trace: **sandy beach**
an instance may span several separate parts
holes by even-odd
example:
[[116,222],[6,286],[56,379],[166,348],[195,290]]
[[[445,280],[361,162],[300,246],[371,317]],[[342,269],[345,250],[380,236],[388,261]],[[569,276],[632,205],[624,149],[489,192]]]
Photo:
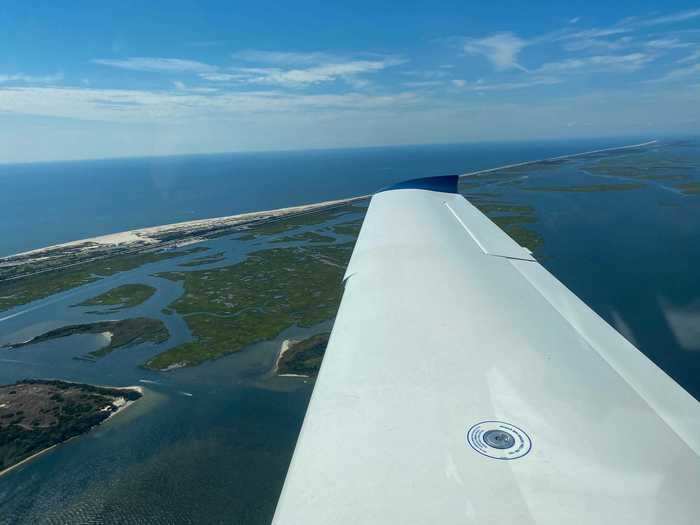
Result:
[[278,374],[279,366],[280,361],[285,353],[288,351],[292,344],[297,342],[299,342],[295,340],[285,339],[280,346],[280,350],[277,356],[274,367],[271,374],[280,377],[293,377],[308,378],[308,375],[300,374]]
[[138,229],[72,241],[66,243],[58,244],[19,253],[0,258],[0,264],[6,265],[11,264],[18,259],[25,259],[30,257],[34,260],[51,257],[51,252],[64,251],[74,249],[80,252],[89,252],[105,247],[127,247],[135,245],[157,245],[163,242],[161,237],[169,234],[180,233],[191,233],[195,235],[200,232],[242,225],[255,221],[278,219],[286,216],[307,213],[367,199],[370,195],[356,197],[283,208],[238,214],[234,215],[195,220]]

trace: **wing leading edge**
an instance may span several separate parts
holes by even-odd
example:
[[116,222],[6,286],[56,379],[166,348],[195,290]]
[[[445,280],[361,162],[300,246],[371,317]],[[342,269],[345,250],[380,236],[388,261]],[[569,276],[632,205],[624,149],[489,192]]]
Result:
[[396,524],[455,523],[618,524],[697,523],[700,510],[697,487],[700,476],[700,406],[695,400],[544,269],[524,250],[477,210],[442,179],[439,184],[425,181],[379,192],[372,200],[346,273],[344,295],[273,521],[277,524]]

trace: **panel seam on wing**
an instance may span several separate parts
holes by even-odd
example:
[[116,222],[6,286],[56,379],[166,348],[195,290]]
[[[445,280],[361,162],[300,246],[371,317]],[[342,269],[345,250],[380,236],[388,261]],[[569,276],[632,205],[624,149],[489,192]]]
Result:
[[469,228],[463,221],[455,211],[449,204],[449,203],[443,200],[443,205],[450,211],[452,215],[463,228],[482,251],[485,255],[490,256],[503,258],[508,259],[525,261],[530,262],[535,262],[533,259],[523,258],[504,255],[500,254],[490,253],[483,245]]
[[443,201],[443,205],[449,210],[452,215],[457,221],[466,231],[472,239],[482,251],[486,255],[490,255],[486,249],[477,238],[466,225],[451,206],[445,201]]
[[[515,264],[511,263],[511,266],[518,272],[576,333],[590,350],[599,356],[654,412],[661,421],[663,421],[668,428],[697,455],[700,456],[700,450],[690,441],[685,436],[685,432],[678,429],[676,424],[665,416],[662,409],[647,395],[625,374],[623,369],[612,361],[600,350],[599,345],[592,341],[585,331],[574,323],[569,318],[534,281]],[[651,366],[656,366],[654,363],[649,360]],[[591,308],[583,303],[586,308]],[[637,352],[642,352],[635,348]]]

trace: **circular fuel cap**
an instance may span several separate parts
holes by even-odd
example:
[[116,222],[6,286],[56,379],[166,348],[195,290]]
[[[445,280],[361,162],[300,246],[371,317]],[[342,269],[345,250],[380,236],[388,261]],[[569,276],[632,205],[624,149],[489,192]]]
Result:
[[532,449],[532,443],[528,435],[522,429],[511,424],[499,421],[483,421],[472,426],[467,432],[467,442],[474,450],[483,455],[494,459],[509,460],[516,459],[525,456]]

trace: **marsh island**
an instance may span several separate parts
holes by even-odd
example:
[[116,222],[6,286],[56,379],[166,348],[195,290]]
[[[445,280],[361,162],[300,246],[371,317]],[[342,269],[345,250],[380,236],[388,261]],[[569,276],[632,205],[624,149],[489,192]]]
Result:
[[71,438],[83,434],[132,402],[140,398],[142,394],[140,387],[110,388],[53,380],[44,380],[35,379],[21,381],[8,385],[0,385],[0,473],[37,454]]

